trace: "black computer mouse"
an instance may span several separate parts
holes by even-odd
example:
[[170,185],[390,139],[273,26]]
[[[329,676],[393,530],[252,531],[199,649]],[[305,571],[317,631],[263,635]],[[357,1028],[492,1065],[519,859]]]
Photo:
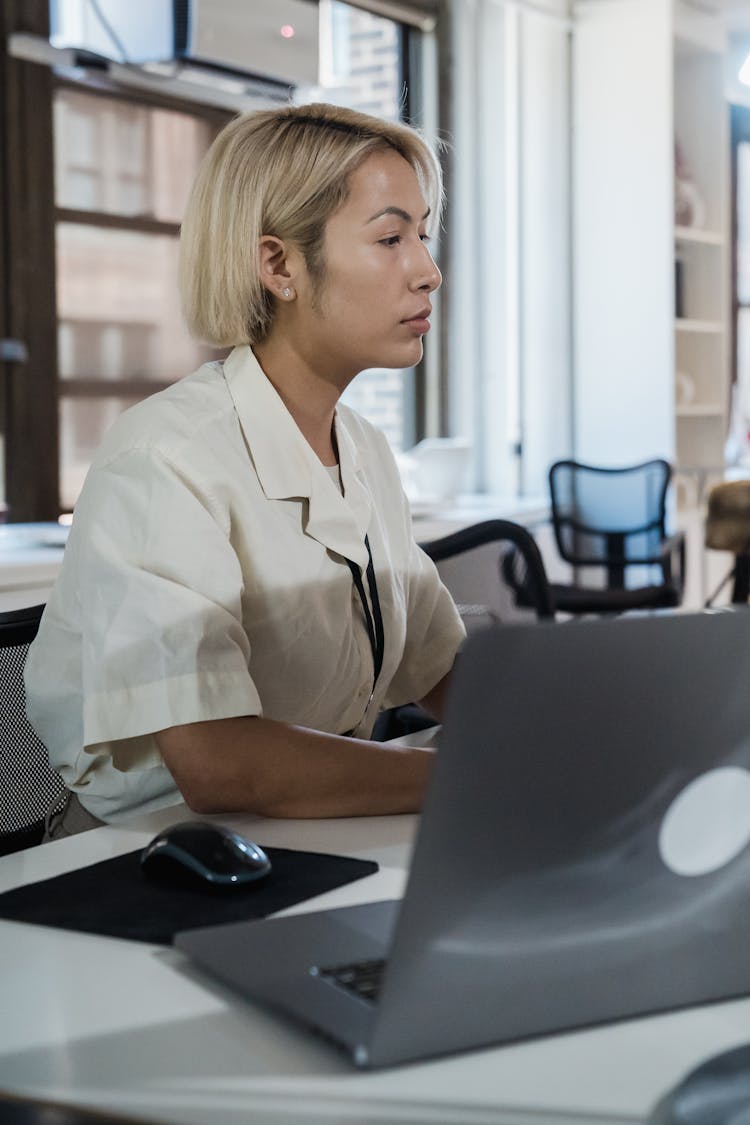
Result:
[[147,846],[141,854],[141,866],[145,875],[160,882],[178,886],[187,886],[220,889],[239,888],[265,877],[271,870],[270,861],[261,847],[234,831],[219,824],[203,821],[184,821],[171,826],[159,833]]
[[750,1125],[750,1046],[741,1046],[717,1054],[686,1075],[679,1083],[662,1098],[649,1119],[649,1125]]

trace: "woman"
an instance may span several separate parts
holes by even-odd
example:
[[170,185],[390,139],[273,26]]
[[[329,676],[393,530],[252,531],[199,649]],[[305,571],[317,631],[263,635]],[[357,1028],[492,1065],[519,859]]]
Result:
[[49,821],[52,837],[185,800],[198,813],[249,811],[268,816],[320,817],[406,812],[419,808],[429,774],[431,753],[368,741],[379,709],[418,699],[438,718],[446,682],[464,631],[455,608],[428,558],[417,548],[393,456],[381,434],[337,400],[351,380],[368,366],[407,367],[420,361],[432,294],[442,279],[424,242],[438,215],[441,188],[437,160],[415,131],[336,107],[315,105],[248,114],[230,123],[217,138],[199,172],[182,229],[181,288],[188,324],[197,337],[234,349],[224,363],[213,363],[126,412],[105,437],[78,501],[63,566],[25,667],[29,715],[71,793],[65,809]]

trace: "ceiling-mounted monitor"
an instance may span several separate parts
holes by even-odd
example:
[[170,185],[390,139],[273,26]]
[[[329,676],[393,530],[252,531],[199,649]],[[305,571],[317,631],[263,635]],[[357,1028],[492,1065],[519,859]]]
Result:
[[175,55],[187,61],[258,76],[287,85],[316,85],[319,80],[319,9],[316,0],[189,0],[174,0]]

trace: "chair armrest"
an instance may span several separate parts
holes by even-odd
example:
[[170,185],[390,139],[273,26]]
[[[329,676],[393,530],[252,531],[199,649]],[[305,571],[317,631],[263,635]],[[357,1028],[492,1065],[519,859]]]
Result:
[[675,550],[680,550],[684,547],[685,541],[685,535],[684,531],[679,531],[672,534],[668,535],[661,541],[659,551],[660,556],[671,553]]

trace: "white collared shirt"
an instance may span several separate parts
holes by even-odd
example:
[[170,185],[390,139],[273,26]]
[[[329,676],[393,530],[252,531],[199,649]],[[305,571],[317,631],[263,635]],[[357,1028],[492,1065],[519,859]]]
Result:
[[[368,736],[380,708],[421,698],[448,672],[465,634],[460,618],[433,565],[414,541],[409,510],[392,454],[382,434],[341,404],[335,420],[343,495],[308,444],[248,347],[237,347],[224,363],[213,363],[123,414],[108,434],[92,466],[78,502],[62,568],[25,666],[28,713],[55,766],[92,814],[111,821],[135,808],[146,811],[181,799],[160,755],[152,733],[181,723],[257,714],[328,732]],[[365,534],[370,541],[384,625],[385,653],[373,700],[373,656],[364,616],[346,559],[366,568]]]

